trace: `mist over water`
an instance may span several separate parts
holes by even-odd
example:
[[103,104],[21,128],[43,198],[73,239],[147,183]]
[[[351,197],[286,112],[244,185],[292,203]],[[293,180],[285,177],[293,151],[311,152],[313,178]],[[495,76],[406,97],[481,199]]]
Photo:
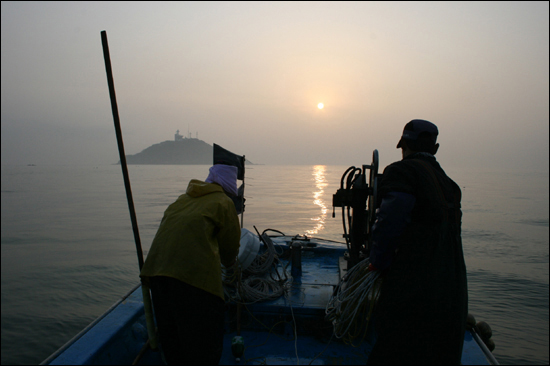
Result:
[[[138,265],[120,166],[116,165],[86,166],[2,166],[1,207],[1,238],[2,364],[25,364],[41,362],[103,312],[138,282]],[[549,232],[548,219],[548,173],[485,172],[447,169],[447,173],[460,185],[463,195],[463,240],[468,276],[470,312],[491,325],[496,346],[494,354],[501,364],[548,364],[548,297]],[[247,166],[246,177],[244,226],[251,231],[272,228],[288,234],[303,234],[342,242],[341,208],[336,210],[336,218],[332,218],[332,195],[339,187],[341,177],[347,166],[256,166]],[[131,165],[129,169],[143,250],[146,255],[166,207],[184,192],[190,179],[205,179],[209,166],[157,166]]]

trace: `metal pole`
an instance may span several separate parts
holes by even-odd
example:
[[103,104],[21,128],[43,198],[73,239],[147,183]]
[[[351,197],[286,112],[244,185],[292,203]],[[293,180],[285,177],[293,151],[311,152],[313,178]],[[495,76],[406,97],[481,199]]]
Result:
[[[131,189],[124,149],[115,92],[107,38],[106,31],[101,31],[101,35],[108,83],[115,128],[121,165],[124,181],[127,199],[131,218],[137,253],[140,273],[144,263],[143,256],[136,216]],[[150,346],[152,350],[157,350],[157,344],[150,291],[148,286],[142,282],[142,292],[146,322]]]
[[106,71],[111,103],[117,140],[120,159],[123,176],[132,225],[134,235],[139,266],[140,272],[144,264],[143,255],[138,228],[136,216],[131,189],[124,148],[117,104],[111,65],[110,56],[107,38],[106,31],[101,31],[101,34]]

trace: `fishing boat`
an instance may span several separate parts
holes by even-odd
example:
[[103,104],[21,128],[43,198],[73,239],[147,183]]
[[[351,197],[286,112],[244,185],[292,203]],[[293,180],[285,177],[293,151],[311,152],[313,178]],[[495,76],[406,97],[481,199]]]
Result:
[[[333,196],[333,206],[342,208],[346,243],[339,243],[329,240],[298,235],[289,236],[277,230],[267,229],[261,234],[242,229],[240,249],[238,259],[242,272],[238,274],[238,282],[232,279],[236,275],[225,272],[224,281],[227,303],[224,343],[224,351],[219,364],[365,364],[376,338],[374,322],[365,320],[370,319],[369,304],[376,302],[376,282],[383,279],[371,277],[370,295],[360,300],[359,290],[340,296],[356,282],[369,283],[369,273],[365,271],[369,258],[362,258],[362,249],[367,246],[370,238],[368,231],[361,238],[362,248],[354,248],[358,236],[351,217],[359,212],[369,220],[374,220],[371,214],[376,192],[378,153],[375,149],[372,163],[359,169],[349,168],[342,178],[341,189]],[[102,315],[42,363],[50,365],[67,364],[163,364],[162,353],[150,347],[142,287],[138,284]],[[462,360],[464,365],[498,364],[479,333],[479,329],[473,326],[465,332]],[[244,170],[244,156],[238,156],[214,144],[214,163],[234,164]],[[354,205],[355,197],[360,197],[364,208],[345,215],[346,209]],[[242,197],[234,201],[243,215],[244,205]],[[346,307],[353,310],[360,309],[353,315]],[[241,184],[240,191],[244,195],[244,188]],[[349,230],[345,229],[348,218]],[[244,181],[244,173],[239,177]]]
[[[359,168],[351,167],[342,176],[340,188],[333,196],[333,206],[342,208],[344,243],[298,235],[286,235],[280,231],[265,228],[261,235],[255,226],[256,234],[242,228],[237,269],[224,269],[223,281],[226,298],[226,314],[223,353],[219,364],[365,364],[376,340],[375,324],[377,295],[383,278],[378,271],[368,271],[368,252],[372,239],[371,232],[377,195],[378,167],[378,152],[374,149],[372,163]],[[121,364],[164,364],[161,350],[162,344],[158,345],[149,289],[143,284],[138,284],[109,309],[40,364],[46,365]],[[140,271],[143,264],[143,257],[135,216],[114,92],[106,34],[102,31],[103,48],[121,164],[136,244]],[[465,331],[462,361],[465,365],[499,364],[482,340],[475,322]],[[238,167],[238,179],[242,181],[238,196],[234,202],[243,227],[245,157],[237,155],[214,144],[213,163],[232,165]]]

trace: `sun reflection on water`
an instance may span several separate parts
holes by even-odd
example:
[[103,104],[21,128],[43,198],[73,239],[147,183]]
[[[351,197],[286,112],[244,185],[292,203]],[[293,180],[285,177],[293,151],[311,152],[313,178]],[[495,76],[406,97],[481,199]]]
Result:
[[327,215],[328,210],[322,198],[323,197],[324,189],[327,185],[327,182],[325,178],[325,165],[317,165],[313,167],[312,174],[314,178],[317,190],[313,192],[313,203],[319,207],[321,212],[319,216],[311,218],[311,220],[316,222],[314,228],[306,231],[306,234],[311,235],[318,234],[324,228],[325,222]]

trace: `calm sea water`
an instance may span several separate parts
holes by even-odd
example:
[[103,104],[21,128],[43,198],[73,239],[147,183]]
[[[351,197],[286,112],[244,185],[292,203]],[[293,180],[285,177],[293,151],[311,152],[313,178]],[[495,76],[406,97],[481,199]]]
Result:
[[[1,364],[38,364],[91,322],[138,282],[138,264],[120,166],[1,166]],[[530,173],[454,171],[447,168],[447,172],[463,189],[463,239],[469,280],[470,312],[491,325],[496,346],[495,355],[501,364],[549,364],[549,180],[548,173]],[[304,234],[341,241],[342,227],[340,210],[332,219],[332,197],[347,166],[251,166],[247,170],[245,195],[247,199],[244,226],[251,230],[277,229],[287,234]],[[191,178],[205,179],[209,166],[130,166],[130,174],[142,244],[146,255],[166,207],[182,194]]]

